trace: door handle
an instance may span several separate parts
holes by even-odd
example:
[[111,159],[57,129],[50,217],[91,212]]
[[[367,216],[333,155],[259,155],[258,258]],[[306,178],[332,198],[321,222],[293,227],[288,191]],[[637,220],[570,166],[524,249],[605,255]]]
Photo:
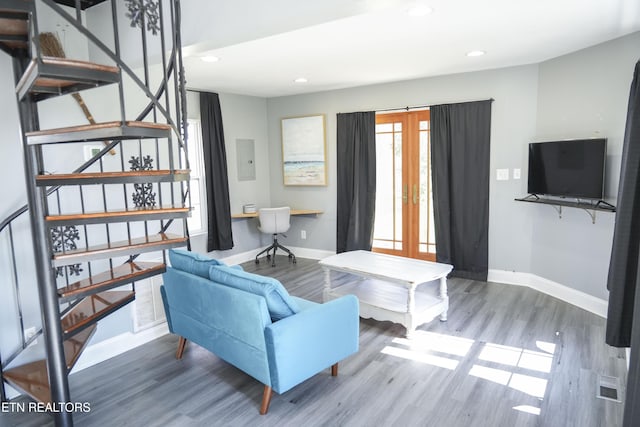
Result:
[[406,204],[408,203],[408,186],[406,183],[403,187],[403,194],[402,199],[403,197],[403,203]]
[[417,184],[413,184],[413,203],[415,206],[418,202],[418,197]]

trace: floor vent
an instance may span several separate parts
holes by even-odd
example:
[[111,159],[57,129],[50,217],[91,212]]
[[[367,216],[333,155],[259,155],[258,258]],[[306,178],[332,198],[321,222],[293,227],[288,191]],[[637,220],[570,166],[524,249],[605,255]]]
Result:
[[609,376],[599,375],[598,380],[598,386],[597,397],[603,399],[617,402],[621,402],[619,390],[619,382],[618,378]]

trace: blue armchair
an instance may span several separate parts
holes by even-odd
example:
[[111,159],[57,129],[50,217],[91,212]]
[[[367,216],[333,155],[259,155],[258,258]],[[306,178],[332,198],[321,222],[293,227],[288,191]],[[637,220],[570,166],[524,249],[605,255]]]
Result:
[[347,296],[321,304],[290,296],[278,280],[243,271],[239,266],[229,267],[217,261],[187,251],[171,250],[169,254],[171,265],[167,270],[161,290],[170,331],[180,336],[176,358],[181,359],[187,341],[191,341],[205,348],[264,384],[260,414],[266,414],[274,391],[283,393],[329,366],[333,376],[338,374],[338,362],[358,351],[359,325],[358,302],[355,296]]

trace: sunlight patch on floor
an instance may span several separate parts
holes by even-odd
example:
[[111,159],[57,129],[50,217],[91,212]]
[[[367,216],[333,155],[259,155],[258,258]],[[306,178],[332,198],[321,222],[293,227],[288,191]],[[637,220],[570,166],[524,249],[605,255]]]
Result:
[[469,375],[484,379],[501,385],[507,385],[511,377],[511,372],[499,369],[484,367],[486,366],[474,365],[469,372]]
[[547,373],[551,371],[553,355],[524,349],[520,348],[487,343],[477,359],[486,361]]
[[[535,351],[517,347],[508,346],[492,343],[477,343],[482,346],[477,358],[477,362],[469,370],[468,375],[498,384],[518,391],[535,398],[543,400],[549,380],[536,375],[550,374],[556,346],[552,343],[537,340],[535,345],[540,351]],[[403,338],[393,338],[392,344],[383,348],[380,353],[451,370],[457,369],[463,359],[470,351],[475,342],[471,339],[423,331],[415,331],[411,339]],[[541,409],[534,406],[524,405],[513,406],[514,410],[540,416]],[[520,370],[533,371],[531,375],[515,371]],[[451,356],[443,356],[432,354],[433,352],[440,353],[445,353]],[[488,363],[500,365],[500,367],[483,366]]]
[[527,394],[531,396],[536,397],[542,399],[545,393],[548,380],[545,379],[534,377],[527,375],[518,374],[514,373],[509,383],[509,387]]
[[414,361],[431,365],[451,370],[455,370],[459,363],[459,361],[452,359],[414,351],[390,346],[386,346],[381,352],[381,353]]
[[518,406],[513,407],[513,409],[518,411],[527,413],[535,415],[540,415],[541,409],[530,405],[520,405]]
[[408,347],[414,351],[434,351],[464,357],[469,351],[475,340],[470,339],[435,333],[423,331],[415,331],[411,339],[403,338],[396,338],[391,342]]

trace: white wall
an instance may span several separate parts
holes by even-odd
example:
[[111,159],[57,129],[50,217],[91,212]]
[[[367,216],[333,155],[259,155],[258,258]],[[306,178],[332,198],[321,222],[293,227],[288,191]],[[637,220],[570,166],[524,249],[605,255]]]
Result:
[[[640,32],[542,63],[539,67],[539,85],[536,136],[537,141],[571,138],[607,137],[607,155],[605,199],[612,203],[616,202],[627,107],[630,87],[635,63],[640,57]],[[606,283],[613,233],[615,214],[597,212],[595,225],[585,212],[578,209],[563,209],[561,220],[553,209],[547,206],[528,206],[534,212],[533,223],[531,273],[535,274],[603,299],[608,299]]]
[[[535,65],[453,75],[304,95],[268,99],[269,132],[271,173],[271,201],[274,206],[287,204],[297,208],[323,209],[325,213],[317,218],[296,218],[293,222],[288,241],[291,245],[335,251],[336,217],[336,113],[477,100],[495,98],[492,108],[491,157],[489,252],[489,268],[529,272],[530,264],[532,210],[512,200],[522,196],[526,190],[526,181],[495,181],[495,168],[524,168],[527,160],[525,148],[535,135],[538,69]],[[285,117],[319,113],[326,114],[329,179],[328,187],[285,187],[282,182],[282,165],[280,120]],[[307,232],[307,241],[300,240],[300,231],[303,227]]]

